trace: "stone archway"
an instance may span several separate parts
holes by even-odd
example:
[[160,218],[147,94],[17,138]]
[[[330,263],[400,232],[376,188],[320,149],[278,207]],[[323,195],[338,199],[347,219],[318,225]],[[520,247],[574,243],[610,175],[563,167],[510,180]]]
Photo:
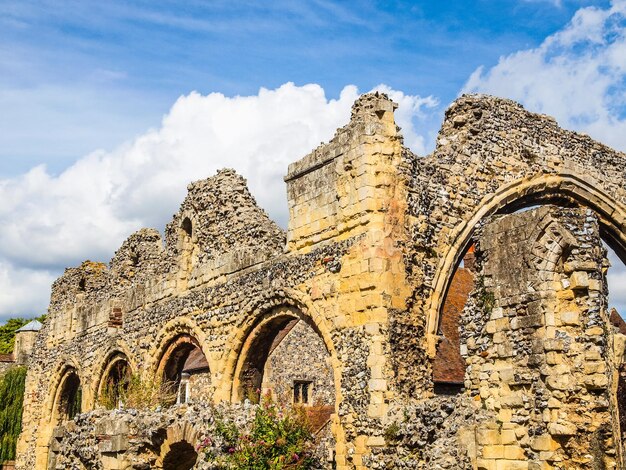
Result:
[[56,462],[55,445],[58,444],[58,439],[62,439],[62,433],[57,439],[56,434],[56,430],[61,428],[65,421],[73,419],[76,415],[82,411],[83,405],[83,397],[82,382],[74,361],[65,362],[59,370],[56,386],[52,388],[53,392],[49,399],[48,417],[48,421],[44,422],[40,440],[38,444],[38,450],[36,459],[37,463],[37,468],[56,468]]
[[261,394],[270,393],[279,401],[312,404],[318,401],[334,410],[335,400],[334,380],[330,354],[319,332],[311,320],[299,310],[290,306],[279,306],[274,308],[262,317],[251,330],[241,348],[233,382],[233,401],[251,400],[258,401]]
[[192,400],[208,401],[211,388],[211,374],[208,362],[197,339],[191,335],[184,333],[171,339],[162,355],[157,368],[157,379],[162,381],[175,395],[176,403],[186,403]]
[[51,414],[52,421],[55,425],[66,420],[71,419],[77,414],[82,411],[82,383],[77,371],[73,366],[67,366],[64,370],[58,384],[56,391]]
[[161,470],[190,470],[195,466],[198,456],[195,447],[197,444],[200,434],[189,422],[181,422],[168,427],[166,431],[166,438],[161,447],[160,454],[155,463],[155,468]]
[[171,444],[168,452],[163,459],[163,470],[189,470],[193,468],[198,458],[198,455],[193,445],[185,441],[182,441]]
[[428,352],[431,357],[435,355],[436,335],[442,307],[453,275],[462,257],[472,242],[472,236],[479,222],[494,213],[510,213],[525,207],[552,203],[588,207],[594,211],[599,221],[603,237],[614,249],[619,257],[626,263],[626,207],[600,189],[600,185],[594,184],[574,174],[562,173],[561,174],[541,175],[535,178],[518,180],[503,186],[493,193],[486,195],[480,203],[476,205],[470,217],[456,227],[448,236],[451,241],[445,256],[439,262],[433,280],[431,294],[426,312],[426,335]]
[[132,375],[132,368],[126,355],[118,350],[109,355],[104,364],[97,388],[97,403],[106,408],[115,408],[121,405],[124,393],[127,389]]

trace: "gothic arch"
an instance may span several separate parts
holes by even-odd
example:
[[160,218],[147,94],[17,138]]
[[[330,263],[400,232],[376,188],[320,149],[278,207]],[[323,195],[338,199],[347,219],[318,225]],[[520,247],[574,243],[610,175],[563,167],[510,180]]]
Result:
[[70,373],[76,374],[80,380],[81,384],[85,382],[81,374],[78,361],[72,357],[63,357],[59,365],[53,373],[51,382],[52,386],[50,388],[45,407],[47,411],[45,415],[49,420],[50,422],[54,421],[55,415],[55,409],[58,403],[58,399],[65,380]]
[[96,363],[89,389],[89,394],[85,406],[90,409],[95,407],[97,401],[104,377],[113,362],[122,358],[126,360],[132,372],[135,373],[139,370],[139,365],[131,353],[125,341],[118,339],[103,348],[104,352],[101,356],[103,358]]
[[118,349],[115,349],[106,355],[105,359],[101,364],[95,379],[95,392],[94,397],[96,402],[98,403],[108,384],[109,386],[108,380],[117,374],[120,377],[114,377],[114,386],[120,385],[117,382],[122,379],[121,375],[130,375],[137,369],[131,362],[128,355]]
[[455,269],[471,241],[476,225],[486,217],[498,212],[510,212],[534,204],[565,203],[592,208],[599,219],[603,236],[611,245],[622,260],[626,263],[626,206],[605,193],[595,181],[569,173],[543,174],[536,177],[517,180],[499,188],[496,192],[486,195],[474,209],[470,218],[458,225],[448,236],[451,241],[446,256],[440,259],[435,274],[430,302],[426,311],[426,330],[429,354],[435,354],[436,334],[440,313],[448,287]]
[[226,359],[222,396],[233,402],[240,401],[240,375],[245,361],[255,337],[255,333],[260,332],[274,323],[274,325],[289,319],[297,319],[307,322],[322,340],[329,355],[335,383],[335,405],[339,404],[341,376],[339,361],[324,318],[306,302],[302,295],[290,289],[282,289],[281,292],[270,292],[261,300],[252,305],[250,309],[251,313],[245,316],[245,321],[235,329],[228,342],[233,345]]
[[157,335],[149,354],[148,370],[156,377],[161,372],[159,369],[164,356],[171,344],[177,337],[185,335],[194,339],[204,355],[209,365],[212,374],[217,368],[212,356],[207,347],[208,342],[207,336],[202,329],[192,319],[185,317],[177,317],[164,325]]

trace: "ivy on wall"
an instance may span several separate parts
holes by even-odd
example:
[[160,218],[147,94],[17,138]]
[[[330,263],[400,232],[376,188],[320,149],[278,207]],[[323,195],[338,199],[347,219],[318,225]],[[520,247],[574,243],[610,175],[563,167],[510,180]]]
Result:
[[0,409],[0,463],[15,459],[15,454],[17,440],[21,430],[22,416],[22,408],[25,384],[26,370],[25,366],[8,369],[0,379],[0,402],[2,406]]

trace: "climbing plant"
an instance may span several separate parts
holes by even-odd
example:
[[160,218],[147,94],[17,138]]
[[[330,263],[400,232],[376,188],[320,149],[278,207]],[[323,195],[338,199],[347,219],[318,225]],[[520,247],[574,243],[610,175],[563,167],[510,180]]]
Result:
[[16,443],[21,430],[22,414],[22,409],[26,372],[26,368],[22,367],[17,367],[7,370],[4,375],[0,378],[0,402],[2,405],[0,408],[0,463],[15,459]]

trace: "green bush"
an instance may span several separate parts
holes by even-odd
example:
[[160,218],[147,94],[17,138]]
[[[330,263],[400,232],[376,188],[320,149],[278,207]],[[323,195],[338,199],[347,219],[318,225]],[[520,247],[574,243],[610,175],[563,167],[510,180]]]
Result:
[[7,370],[4,375],[0,378],[0,404],[2,404],[0,411],[0,463],[5,461],[14,459],[17,440],[21,431],[22,415],[22,410],[26,372],[26,368],[22,367],[17,367]]
[[319,468],[319,463],[312,453],[316,444],[303,408],[279,408],[268,395],[262,399],[256,411],[255,417],[248,429],[240,429],[233,423],[217,418],[215,431],[220,444],[218,450],[214,446],[214,441],[208,438],[199,446],[204,451],[206,459],[216,464],[221,468],[259,470],[306,469]]

